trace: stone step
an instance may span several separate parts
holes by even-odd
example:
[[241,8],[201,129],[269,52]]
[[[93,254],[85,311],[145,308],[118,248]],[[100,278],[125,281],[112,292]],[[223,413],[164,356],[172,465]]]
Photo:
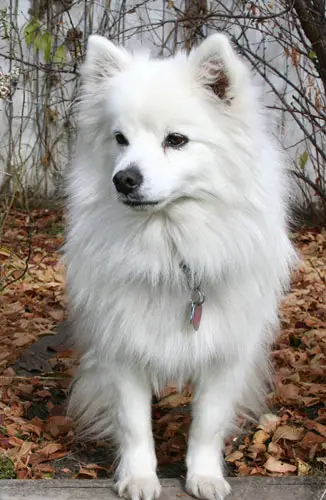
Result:
[[[112,482],[108,480],[38,480],[34,481],[22,480],[1,480],[0,485],[0,500],[115,500],[116,497],[111,488]],[[326,477],[303,477],[261,478],[240,477],[242,478],[231,478],[232,493],[227,500],[326,500]],[[161,481],[163,487],[160,500],[186,500],[192,498],[185,493],[179,480],[171,479],[165,479]]]

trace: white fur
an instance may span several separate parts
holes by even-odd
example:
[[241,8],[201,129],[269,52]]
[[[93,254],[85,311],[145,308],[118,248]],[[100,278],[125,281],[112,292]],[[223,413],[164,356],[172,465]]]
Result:
[[[181,52],[171,59],[153,60],[145,53],[131,55],[99,36],[91,36],[83,72],[83,91],[81,97],[77,154],[69,175],[69,227],[65,253],[71,316],[75,319],[76,341],[83,354],[78,376],[73,387],[70,408],[80,430],[101,437],[112,435],[117,443],[120,461],[117,470],[117,492],[135,500],[157,498],[160,489],[156,474],[156,461],[150,420],[152,391],[158,392],[171,379],[181,384],[191,379],[196,389],[187,459],[187,489],[195,495],[210,500],[224,498],[230,489],[222,474],[222,441],[231,427],[237,407],[243,406],[253,410],[263,387],[263,375],[268,373],[268,349],[278,324],[277,307],[288,280],[295,256],[287,235],[285,202],[286,188],[282,156],[268,135],[248,69],[238,57],[225,36],[218,34],[209,38],[188,57]],[[112,183],[113,174],[137,163],[145,179],[140,192],[149,201],[160,200],[158,205],[142,209],[134,209],[123,204]],[[199,332],[194,331],[187,315],[191,291],[180,265],[182,260],[190,267],[192,282],[199,281],[206,298]],[[189,143],[177,151],[162,147],[163,138],[174,131],[189,136]],[[216,97],[210,87],[222,72],[229,79],[225,98]],[[131,143],[127,147],[117,145],[114,136],[116,130],[121,130]]]

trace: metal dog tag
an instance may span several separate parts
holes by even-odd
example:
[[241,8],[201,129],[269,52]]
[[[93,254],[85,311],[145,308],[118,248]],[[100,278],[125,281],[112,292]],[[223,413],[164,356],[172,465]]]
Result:
[[202,307],[205,300],[205,297],[198,287],[197,288],[193,290],[191,301],[190,322],[190,324],[192,324],[195,331],[198,331],[201,322],[202,314]]

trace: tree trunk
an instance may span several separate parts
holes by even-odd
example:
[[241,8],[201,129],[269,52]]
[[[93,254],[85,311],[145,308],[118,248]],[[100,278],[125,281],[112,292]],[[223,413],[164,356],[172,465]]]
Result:
[[299,19],[302,28],[311,45],[312,51],[316,53],[316,58],[312,58],[316,69],[322,81],[325,94],[326,92],[326,8],[324,0],[286,0],[289,5],[292,5]]

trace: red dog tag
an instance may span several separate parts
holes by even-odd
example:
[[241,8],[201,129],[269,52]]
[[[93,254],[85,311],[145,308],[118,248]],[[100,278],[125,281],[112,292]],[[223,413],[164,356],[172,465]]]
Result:
[[191,312],[191,316],[190,321],[195,331],[198,331],[201,321],[202,313],[202,304],[199,305],[192,303]]
[[191,306],[190,319],[190,323],[192,324],[195,331],[198,331],[201,322],[202,314],[202,306],[205,300],[205,298],[201,291],[200,291],[198,287],[197,289],[193,290]]

